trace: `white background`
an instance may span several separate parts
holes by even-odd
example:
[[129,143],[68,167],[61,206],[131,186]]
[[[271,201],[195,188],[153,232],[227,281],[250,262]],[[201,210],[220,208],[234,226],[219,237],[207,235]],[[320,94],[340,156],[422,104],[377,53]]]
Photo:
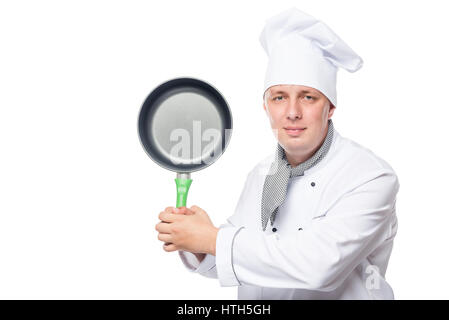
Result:
[[391,164],[397,173],[401,184],[397,204],[399,228],[386,277],[398,299],[449,298],[448,255],[449,231],[447,153],[447,126],[448,20],[443,1],[275,1],[0,1],[0,299],[236,299],[237,288],[220,288],[218,281],[187,272],[176,253],[165,253],[154,229],[159,211],[175,203],[175,174],[158,167],[143,151],[137,135],[137,118],[142,102],[154,87],[166,80],[182,76],[196,77],[210,82],[224,95],[232,110],[234,126],[231,142],[225,153],[214,165],[194,174],[187,205],[196,204],[207,211],[216,225],[223,223],[233,212],[247,173],[261,159],[273,151],[275,141],[262,108],[262,88],[267,59],[258,39],[266,19],[293,5],[323,21],[344,39],[365,61],[363,68],[354,74],[339,71],[338,106],[333,118],[335,127],[341,134],[367,147]]

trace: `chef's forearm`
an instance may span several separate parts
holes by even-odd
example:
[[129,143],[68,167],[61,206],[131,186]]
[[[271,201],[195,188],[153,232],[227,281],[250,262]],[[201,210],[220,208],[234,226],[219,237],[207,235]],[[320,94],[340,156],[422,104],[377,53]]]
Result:
[[212,227],[210,230],[208,240],[208,246],[209,248],[207,253],[208,253],[214,256],[216,255],[216,245],[217,235],[219,230],[220,229],[213,226]]
[[301,254],[301,250],[297,245],[300,241],[294,237],[285,237],[280,241],[261,232],[241,227],[239,228],[227,228],[220,231],[217,241],[217,265],[218,277],[222,286],[251,285],[255,286],[285,288],[291,287],[312,290],[321,290],[328,291],[321,282],[321,275],[326,273],[326,263],[315,253],[312,258]]

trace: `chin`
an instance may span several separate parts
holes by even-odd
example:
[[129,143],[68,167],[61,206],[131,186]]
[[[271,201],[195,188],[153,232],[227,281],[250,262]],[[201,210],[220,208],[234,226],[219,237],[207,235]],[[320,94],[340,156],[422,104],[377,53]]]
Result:
[[284,146],[284,149],[294,150],[295,149],[303,149],[306,144],[307,146],[307,143],[303,137],[295,137],[287,136],[283,138],[281,142],[281,145]]

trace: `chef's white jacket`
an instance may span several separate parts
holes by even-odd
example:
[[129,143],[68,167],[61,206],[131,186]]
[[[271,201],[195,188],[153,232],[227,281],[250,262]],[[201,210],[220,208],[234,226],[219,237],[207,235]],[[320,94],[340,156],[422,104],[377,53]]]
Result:
[[216,244],[216,256],[207,254],[201,264],[192,253],[179,251],[181,259],[188,270],[209,277],[217,278],[222,286],[238,286],[238,299],[394,299],[393,290],[384,278],[397,229],[397,221],[395,209],[396,195],[399,188],[398,178],[390,165],[366,148],[349,139],[342,137],[335,129],[332,144],[326,156],[301,176],[290,179],[284,203],[280,206],[273,226],[269,223],[265,232],[261,227],[261,199],[265,178],[275,157],[274,153],[256,165],[248,175],[234,213],[219,229]]

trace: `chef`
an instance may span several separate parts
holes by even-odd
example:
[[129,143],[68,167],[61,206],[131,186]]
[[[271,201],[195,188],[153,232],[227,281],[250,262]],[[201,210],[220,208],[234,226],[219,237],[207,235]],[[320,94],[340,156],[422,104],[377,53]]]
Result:
[[181,259],[187,269],[207,277],[216,278],[222,286],[238,286],[238,299],[394,299],[393,291],[385,276],[397,229],[395,205],[399,184],[396,174],[388,163],[363,146],[339,134],[331,119],[337,106],[336,91],[336,77],[339,67],[354,73],[364,62],[349,46],[324,23],[294,7],[276,15],[268,20],[260,36],[261,43],[269,58],[264,85],[263,108],[278,142],[272,154],[258,163],[248,174],[234,213],[218,228],[214,226],[206,212],[198,206],[176,208],[168,207],[159,214],[160,223],[155,226],[166,252],[178,251]]

